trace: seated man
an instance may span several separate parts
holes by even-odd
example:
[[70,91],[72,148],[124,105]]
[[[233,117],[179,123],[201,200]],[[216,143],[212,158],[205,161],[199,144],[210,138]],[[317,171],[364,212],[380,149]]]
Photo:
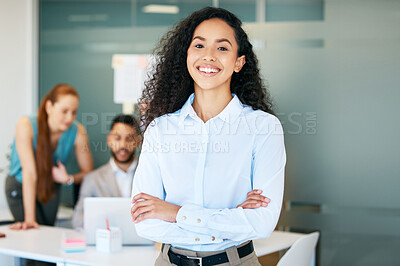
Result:
[[74,228],[83,228],[83,205],[85,197],[130,197],[132,187],[132,183],[137,164],[135,156],[135,150],[141,144],[140,128],[138,123],[134,117],[129,115],[119,115],[112,120],[110,132],[107,137],[107,144],[111,151],[112,157],[109,162],[84,177],[80,190],[79,198],[75,208],[72,223]]

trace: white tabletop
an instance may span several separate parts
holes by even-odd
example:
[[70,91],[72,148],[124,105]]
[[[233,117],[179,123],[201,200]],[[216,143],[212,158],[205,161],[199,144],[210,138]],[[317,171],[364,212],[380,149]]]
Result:
[[38,230],[16,231],[10,230],[7,225],[3,226],[0,226],[0,232],[5,233],[7,237],[3,238],[0,238],[0,253],[18,257],[28,258],[36,260],[41,260],[51,262],[58,262],[63,261],[64,252],[61,249],[61,240],[62,232],[61,228],[56,228],[45,226],[40,226]]
[[[61,241],[63,232],[75,232],[71,229],[59,228],[54,227],[42,226],[37,230],[15,231],[8,229],[8,226],[0,226],[0,231],[6,234],[6,238],[0,238],[0,253],[13,256],[58,263],[62,264],[66,263],[84,265],[137,265],[141,266],[152,265],[160,252],[156,246],[124,246],[121,252],[105,254],[97,252],[95,246],[88,246],[85,252],[75,253],[65,253],[61,248]],[[275,252],[289,247],[298,239],[304,235],[295,233],[274,231],[269,239],[254,240],[255,249],[257,256],[261,256]]]
[[13,219],[13,217],[11,213],[8,208],[4,207],[6,208],[0,208],[0,221],[12,221]]
[[[73,215],[74,210],[73,208],[61,205],[60,205],[58,209],[57,215],[57,219],[71,219]],[[5,208],[0,208],[0,221],[13,221],[14,219],[8,207],[3,207]]]

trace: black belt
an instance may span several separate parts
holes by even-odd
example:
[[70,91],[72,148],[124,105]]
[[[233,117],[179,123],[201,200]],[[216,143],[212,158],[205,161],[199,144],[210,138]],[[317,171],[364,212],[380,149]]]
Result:
[[[229,262],[226,252],[204,257],[195,257],[187,256],[175,253],[170,249],[168,253],[169,258],[171,263],[175,264],[179,266],[208,266],[221,264]],[[254,249],[252,241],[249,242],[249,243],[241,247],[237,248],[239,258],[242,258],[252,253]]]

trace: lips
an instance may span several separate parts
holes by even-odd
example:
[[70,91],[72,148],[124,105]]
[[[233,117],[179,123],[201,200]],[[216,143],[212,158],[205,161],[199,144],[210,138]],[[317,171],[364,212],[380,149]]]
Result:
[[72,123],[68,123],[64,124],[65,129],[66,128],[69,128],[70,127]]
[[128,153],[126,150],[122,149],[123,150],[120,150],[116,153],[121,156],[125,156],[129,154]]
[[222,70],[214,66],[208,65],[203,65],[201,66],[196,67],[197,69],[202,75],[207,76],[211,76],[215,75],[221,71]]

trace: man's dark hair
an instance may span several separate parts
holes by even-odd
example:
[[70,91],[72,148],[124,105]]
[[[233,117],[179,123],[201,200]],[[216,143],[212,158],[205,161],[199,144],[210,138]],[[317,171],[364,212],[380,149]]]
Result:
[[110,131],[111,131],[116,123],[123,123],[132,127],[133,128],[134,128],[138,135],[141,135],[141,131],[138,120],[133,116],[132,115],[128,115],[120,114],[113,119],[110,127]]

